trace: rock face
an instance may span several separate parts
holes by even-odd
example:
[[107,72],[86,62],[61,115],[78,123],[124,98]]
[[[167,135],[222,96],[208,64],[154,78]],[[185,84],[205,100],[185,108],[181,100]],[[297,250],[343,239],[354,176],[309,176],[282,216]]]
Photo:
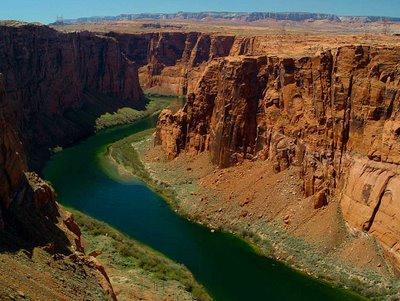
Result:
[[[0,194],[1,228],[11,228],[25,239],[36,245],[42,245],[57,239],[58,231],[54,225],[60,217],[52,188],[33,173],[27,172],[38,167],[49,147],[71,143],[93,131],[93,124],[90,119],[104,111],[125,105],[140,107],[143,103],[136,65],[125,57],[117,41],[113,38],[97,36],[88,32],[63,34],[44,26],[28,25],[0,26],[0,113]],[[60,241],[60,248],[66,246],[67,241]]]
[[400,209],[400,170],[398,164],[388,164],[362,159],[356,159],[350,169],[345,189],[342,198],[342,207],[344,216],[352,226],[370,233],[379,239],[384,247],[398,266],[400,266],[400,248],[399,243],[400,231],[399,227],[400,221],[399,215]]
[[266,38],[261,36],[240,36],[218,35],[195,32],[186,33],[184,32],[169,32],[134,34],[124,34],[112,32],[106,35],[118,41],[127,57],[138,65],[139,69],[139,78],[141,86],[146,92],[163,94],[180,95],[186,95],[195,92],[197,85],[209,63],[218,58],[227,57],[235,57],[243,55],[256,56],[265,55],[270,45]]
[[184,150],[195,154],[208,149],[214,163],[222,167],[234,165],[244,160],[267,159],[273,162],[278,173],[292,165],[300,166],[305,197],[314,196],[316,209],[334,197],[341,200],[344,216],[350,227],[369,232],[377,238],[393,257],[397,257],[400,238],[400,224],[398,219],[397,186],[400,158],[400,121],[399,117],[400,83],[400,48],[379,48],[363,46],[347,46],[321,53],[313,57],[291,58],[282,58],[263,56],[239,56],[216,59],[207,65],[194,92],[189,94],[187,104],[174,115],[169,111],[162,112],[157,128],[156,141],[162,145],[171,159]]
[[[0,146],[2,151],[0,153],[0,193],[2,205],[0,211],[4,211],[4,209],[8,208],[11,202],[11,195],[19,186],[22,181],[23,176],[23,172],[27,170],[26,158],[24,155],[23,147],[16,128],[12,124],[7,115],[9,111],[5,102],[5,89],[3,76],[0,73],[0,126],[1,130],[0,135]],[[4,221],[1,214],[0,219],[0,228],[4,228]]]
[[234,40],[234,36],[215,36],[196,32],[190,33],[185,33],[174,32],[168,33],[128,34],[111,33],[107,35],[112,37],[118,41],[128,58],[140,66],[139,71],[140,82],[143,89],[149,92],[164,94],[179,95],[185,95],[188,90],[192,90],[200,75],[205,63],[214,58],[226,56],[230,53]]
[[268,42],[264,37],[252,37],[221,35],[217,35],[195,32],[188,33],[180,32],[170,32],[135,34],[112,33],[106,35],[118,41],[127,57],[139,66],[139,75],[140,83],[143,89],[148,92],[153,93],[177,95],[184,95],[189,94],[195,91],[197,83],[202,76],[205,69],[211,61],[217,58],[232,56],[249,55],[265,55]]
[[37,247],[42,247],[51,253],[62,257],[78,251],[76,261],[94,269],[98,279],[110,299],[116,300],[111,284],[100,264],[87,262],[87,258],[82,254],[81,235],[80,230],[72,217],[59,208],[52,187],[31,170],[37,169],[49,147],[71,143],[89,134],[94,128],[94,120],[99,114],[123,106],[142,107],[144,102],[136,65],[125,57],[117,41],[110,37],[102,37],[87,32],[64,34],[43,26],[17,24],[13,26],[0,26],[0,229],[0,249],[11,250],[15,248],[33,249]]
[[189,94],[195,91],[197,83],[202,76],[205,69],[212,60],[223,57],[245,55],[261,55],[266,53],[267,42],[264,37],[251,37],[220,35],[216,35],[194,32],[189,33],[177,32],[163,32],[159,33],[131,34],[110,33],[106,35],[117,40],[127,57],[139,66],[139,73],[140,83],[143,89],[148,92],[153,93],[177,95],[184,95]]
[[75,113],[83,110],[90,111],[89,107],[97,107],[97,111],[111,109],[123,105],[140,106],[144,104],[140,101],[142,94],[137,78],[137,67],[124,56],[117,42],[111,38],[101,37],[85,32],[79,33],[63,34],[44,26],[25,25],[13,27],[0,26],[0,73],[3,73],[7,95],[6,102],[8,107],[7,115],[14,123],[22,135],[23,142],[30,150],[30,164],[38,149],[70,143],[92,131],[92,125],[81,119],[89,119],[89,113],[84,116]]

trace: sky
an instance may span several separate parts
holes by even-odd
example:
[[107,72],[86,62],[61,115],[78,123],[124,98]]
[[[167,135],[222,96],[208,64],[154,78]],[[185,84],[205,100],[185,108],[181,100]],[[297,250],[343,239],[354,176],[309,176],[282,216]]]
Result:
[[54,22],[57,16],[63,16],[65,19],[89,16],[94,16],[117,15],[123,13],[164,12],[191,11],[191,12],[202,11],[273,11],[277,12],[288,11],[296,11],[330,13],[342,15],[374,15],[383,16],[400,17],[400,0],[274,0],[164,0],[0,0],[0,19],[11,19],[27,21],[36,21],[44,23]]

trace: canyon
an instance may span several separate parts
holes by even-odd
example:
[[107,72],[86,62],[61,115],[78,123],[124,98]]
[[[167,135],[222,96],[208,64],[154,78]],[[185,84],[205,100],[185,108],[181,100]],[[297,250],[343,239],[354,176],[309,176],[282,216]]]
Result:
[[160,115],[155,142],[161,144],[171,160],[184,151],[195,154],[208,150],[212,162],[221,167],[233,166],[247,160],[267,160],[273,163],[275,173],[279,173],[292,166],[300,166],[303,196],[315,198],[315,209],[325,206],[333,199],[339,199],[344,219],[351,228],[368,233],[377,238],[395,265],[399,268],[399,226],[397,200],[397,189],[399,156],[398,135],[400,125],[398,117],[400,48],[392,48],[361,46],[346,46],[321,53],[317,56],[296,58],[283,58],[263,56],[238,56],[218,59],[209,64],[203,73],[194,92],[189,94],[185,107],[175,114],[165,111]]
[[[67,256],[82,252],[79,229],[71,216],[58,205],[53,187],[38,176],[51,148],[70,145],[93,133],[96,117],[125,106],[143,109],[145,105],[143,90],[148,93],[187,96],[187,103],[177,113],[165,109],[160,115],[155,136],[155,143],[173,164],[183,158],[205,158],[220,169],[214,173],[227,171],[227,179],[238,171],[245,173],[244,166],[250,169],[266,162],[271,166],[260,169],[258,176],[282,178],[290,171],[300,184],[296,196],[302,201],[312,203],[311,212],[320,212],[334,204],[341,213],[337,224],[331,223],[327,231],[346,223],[346,233],[362,233],[378,241],[391,267],[400,268],[398,200],[400,135],[399,104],[400,71],[400,41],[398,37],[381,36],[376,39],[348,36],[342,38],[318,36],[246,36],[197,32],[100,32],[58,30],[45,26],[19,23],[0,26],[0,153],[0,213],[1,242],[6,250],[29,249],[39,246],[49,249],[49,253]],[[76,257],[93,276],[90,281],[101,283],[107,298],[116,298],[104,269],[84,255]],[[207,188],[217,183],[208,175],[201,175]],[[223,193],[231,189],[228,184]]]

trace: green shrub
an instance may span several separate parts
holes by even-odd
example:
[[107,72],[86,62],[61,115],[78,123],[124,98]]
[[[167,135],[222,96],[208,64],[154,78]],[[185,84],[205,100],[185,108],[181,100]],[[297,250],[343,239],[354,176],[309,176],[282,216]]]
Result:
[[50,149],[51,152],[54,153],[58,153],[64,150],[63,149],[61,146],[55,146],[55,147]]
[[95,123],[95,127],[97,131],[103,129],[119,125],[129,124],[156,113],[167,107],[175,102],[179,102],[176,97],[147,97],[146,101],[147,103],[145,110],[137,110],[129,107],[125,107],[120,109],[113,113],[106,113],[102,115],[97,119]]
[[[194,298],[202,301],[211,300],[204,287],[197,283],[192,274],[182,265],[174,262],[166,257],[162,254],[128,237],[105,223],[98,221],[75,210],[71,210],[74,214],[75,219],[81,228],[84,240],[87,244],[85,247],[87,252],[97,250],[102,252],[103,259],[108,258],[112,263],[116,269],[123,269],[136,267],[142,269],[145,274],[150,276],[154,279],[155,283],[167,281],[176,281],[180,283],[187,292],[191,293]],[[105,243],[104,237],[112,241],[109,243]]]

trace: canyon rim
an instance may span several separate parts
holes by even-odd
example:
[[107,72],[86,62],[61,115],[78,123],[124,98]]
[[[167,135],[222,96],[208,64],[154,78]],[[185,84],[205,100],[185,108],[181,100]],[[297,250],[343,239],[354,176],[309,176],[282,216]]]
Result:
[[[48,25],[11,21],[0,21],[0,230],[0,298],[7,300],[31,299],[36,300],[114,300],[119,299],[172,300],[170,289],[178,289],[183,300],[208,300],[212,298],[188,270],[113,229],[78,212],[72,214],[58,202],[57,192],[50,183],[42,179],[44,165],[54,153],[84,140],[96,132],[96,120],[104,114],[159,114],[155,129],[137,140],[122,140],[111,145],[109,151],[124,146],[119,151],[135,158],[135,166],[143,167],[147,182],[174,192],[174,209],[189,218],[212,228],[233,232],[274,258],[339,287],[345,287],[371,298],[399,299],[400,239],[400,35],[398,18],[346,17],[329,14],[287,13],[180,13],[176,14],[134,14],[115,17],[62,20]],[[121,281],[124,269],[108,258],[135,258],[130,248],[143,255],[137,282],[130,287]],[[185,103],[180,109],[149,109],[149,100],[154,95],[182,97]],[[152,278],[145,275],[149,270],[169,286],[165,289],[156,289]],[[95,249],[109,239],[113,248],[107,256]],[[129,170],[129,160],[114,160]],[[315,261],[325,263],[313,269]],[[153,268],[161,264],[163,272]]]

